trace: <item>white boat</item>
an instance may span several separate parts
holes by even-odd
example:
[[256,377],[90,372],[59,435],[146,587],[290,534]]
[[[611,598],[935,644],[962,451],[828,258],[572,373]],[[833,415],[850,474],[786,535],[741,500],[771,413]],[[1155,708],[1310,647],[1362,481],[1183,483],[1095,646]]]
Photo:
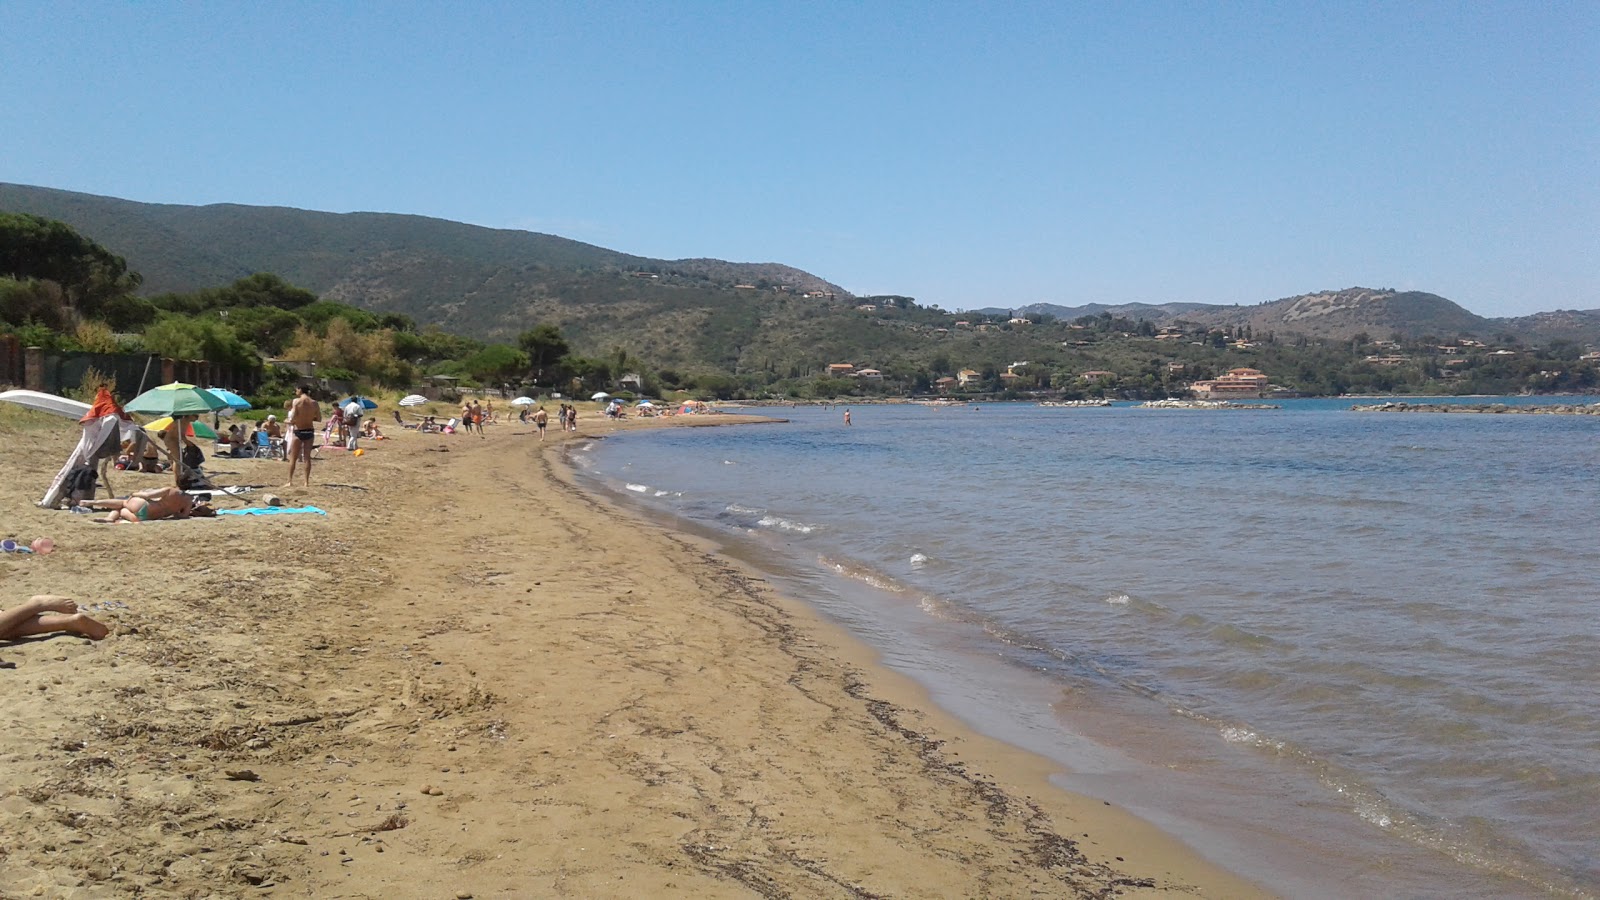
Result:
[[91,410],[90,404],[64,397],[36,391],[18,389],[0,392],[0,400],[11,402],[27,408],[76,420],[80,419]]

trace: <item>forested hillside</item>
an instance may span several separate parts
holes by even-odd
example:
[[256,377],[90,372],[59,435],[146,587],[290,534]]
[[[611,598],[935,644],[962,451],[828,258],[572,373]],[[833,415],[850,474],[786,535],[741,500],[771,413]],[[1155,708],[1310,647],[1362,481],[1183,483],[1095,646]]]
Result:
[[1279,389],[1316,394],[1390,391],[1428,393],[1593,390],[1599,381],[1600,310],[1545,313],[1521,319],[1484,319],[1435,294],[1362,288],[1320,292],[1251,305],[1169,304],[1020,309],[958,314],[924,307],[905,296],[855,297],[817,276],[778,263],[746,264],[707,259],[652,260],[548,235],[490,229],[421,217],[374,213],[336,214],[231,205],[200,207],[154,205],[31,187],[0,184],[0,326],[56,347],[120,347],[240,365],[265,358],[303,359],[381,384],[405,384],[425,375],[460,377],[466,382],[606,387],[626,372],[640,372],[653,388],[685,387],[716,397],[929,394],[1157,397],[1181,393],[1234,367],[1260,368]]

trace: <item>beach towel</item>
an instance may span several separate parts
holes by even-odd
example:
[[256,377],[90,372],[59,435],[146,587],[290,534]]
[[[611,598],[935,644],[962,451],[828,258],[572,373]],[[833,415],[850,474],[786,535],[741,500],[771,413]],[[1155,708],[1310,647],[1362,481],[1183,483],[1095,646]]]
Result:
[[237,509],[218,510],[216,515],[267,515],[308,513],[326,515],[325,510],[312,506],[295,508],[285,507],[272,507]]

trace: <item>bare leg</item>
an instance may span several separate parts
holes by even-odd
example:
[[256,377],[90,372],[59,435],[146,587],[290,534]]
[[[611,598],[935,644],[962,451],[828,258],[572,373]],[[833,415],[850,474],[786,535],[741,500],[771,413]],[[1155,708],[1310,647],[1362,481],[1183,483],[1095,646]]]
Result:
[[296,467],[300,457],[300,444],[301,442],[297,436],[291,434],[288,440],[288,456],[289,468],[288,481],[283,487],[292,487]]
[[112,498],[114,499],[86,501],[80,504],[91,509],[105,511],[122,509],[126,502],[126,498]]
[[0,639],[9,640],[25,636],[64,631],[76,633],[99,641],[107,635],[108,629],[105,625],[78,611],[75,602],[68,598],[54,595],[37,595],[17,607],[0,612]]

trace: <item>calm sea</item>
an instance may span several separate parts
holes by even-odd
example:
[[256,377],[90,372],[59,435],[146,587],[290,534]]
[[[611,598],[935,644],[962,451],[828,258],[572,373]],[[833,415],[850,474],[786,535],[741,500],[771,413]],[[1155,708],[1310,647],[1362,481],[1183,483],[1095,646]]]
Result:
[[856,406],[848,429],[838,408],[773,409],[790,424],[642,432],[589,443],[573,454],[585,479],[721,544],[858,635],[978,729],[1064,762],[1062,786],[1121,804],[1181,837],[1214,860],[1290,897],[1600,895],[1600,417],[1353,413],[1349,401],[1286,401],[1278,411],[1055,409],[1032,405]]

